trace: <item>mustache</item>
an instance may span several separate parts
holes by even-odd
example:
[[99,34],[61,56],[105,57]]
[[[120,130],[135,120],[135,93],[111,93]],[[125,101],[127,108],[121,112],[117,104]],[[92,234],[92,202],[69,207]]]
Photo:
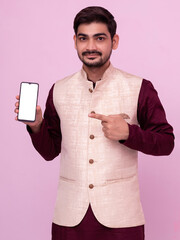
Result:
[[94,53],[99,55],[102,56],[102,53],[98,51],[85,51],[81,54],[84,56],[87,54],[94,54]]

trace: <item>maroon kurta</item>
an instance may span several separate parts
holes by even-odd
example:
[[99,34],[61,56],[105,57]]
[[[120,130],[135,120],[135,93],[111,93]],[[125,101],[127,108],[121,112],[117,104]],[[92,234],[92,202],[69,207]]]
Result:
[[[156,155],[157,156],[170,154],[174,146],[174,141],[173,128],[167,122],[164,110],[157,93],[150,81],[143,80],[139,96],[137,113],[138,121],[140,126],[134,125],[129,125],[129,138],[125,141],[120,141],[120,144],[123,144],[128,147],[146,154]],[[81,223],[74,227],[67,227],[59,226],[53,223],[52,228],[52,240],[87,240],[91,239],[116,240],[144,240],[144,226],[140,226],[127,228],[108,228],[100,224],[95,218],[90,206],[89,207],[87,213]],[[31,133],[31,130],[28,128],[34,146],[39,153],[47,160],[51,160],[57,156],[58,156],[61,150],[61,139],[60,120],[53,103],[53,86],[49,93],[46,105],[46,109],[44,115],[44,119],[39,133],[35,134]]]
[[104,226],[97,221],[92,211],[91,207],[90,205],[85,216],[81,223],[79,224],[75,227],[65,227],[59,226],[53,223],[52,226],[52,240],[144,240],[144,226],[131,227],[127,228],[109,228]]

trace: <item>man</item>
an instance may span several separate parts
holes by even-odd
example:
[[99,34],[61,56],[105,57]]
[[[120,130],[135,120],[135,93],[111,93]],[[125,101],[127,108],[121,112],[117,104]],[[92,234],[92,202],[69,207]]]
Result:
[[[51,89],[48,96],[44,118],[42,116],[41,107],[37,107],[36,121],[32,123],[26,123],[35,148],[47,160],[51,160],[61,153],[60,174],[58,192],[52,228],[52,240],[106,239],[123,240],[144,240],[144,217],[140,202],[137,172],[137,151],[153,155],[169,155],[174,148],[174,139],[173,130],[166,120],[165,113],[156,91],[150,82],[119,70],[113,67],[110,62],[111,51],[117,49],[119,37],[116,33],[116,23],[112,14],[102,7],[89,7],[80,11],[76,16],[74,22],[74,28],[75,32],[74,41],[78,55],[83,64],[82,70],[57,82]],[[18,113],[18,101],[14,112]]]

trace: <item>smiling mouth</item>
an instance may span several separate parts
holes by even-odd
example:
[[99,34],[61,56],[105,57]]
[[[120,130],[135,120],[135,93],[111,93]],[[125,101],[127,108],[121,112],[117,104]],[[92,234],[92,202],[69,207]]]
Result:
[[87,57],[85,58],[89,60],[94,60],[99,57],[101,56],[101,55],[97,53],[93,53],[89,54],[88,53],[83,55],[85,56],[83,57]]
[[93,60],[99,56],[100,55],[86,55],[87,58],[91,60]]

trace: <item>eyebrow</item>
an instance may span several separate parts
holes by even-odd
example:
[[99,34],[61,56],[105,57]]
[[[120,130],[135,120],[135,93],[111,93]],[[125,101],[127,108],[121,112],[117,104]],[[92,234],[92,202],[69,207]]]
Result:
[[[93,37],[104,36],[108,37],[107,36],[107,34],[103,33],[96,33],[98,34],[94,34]],[[76,36],[80,37],[78,36],[88,37],[88,35],[83,33],[80,33]]]

